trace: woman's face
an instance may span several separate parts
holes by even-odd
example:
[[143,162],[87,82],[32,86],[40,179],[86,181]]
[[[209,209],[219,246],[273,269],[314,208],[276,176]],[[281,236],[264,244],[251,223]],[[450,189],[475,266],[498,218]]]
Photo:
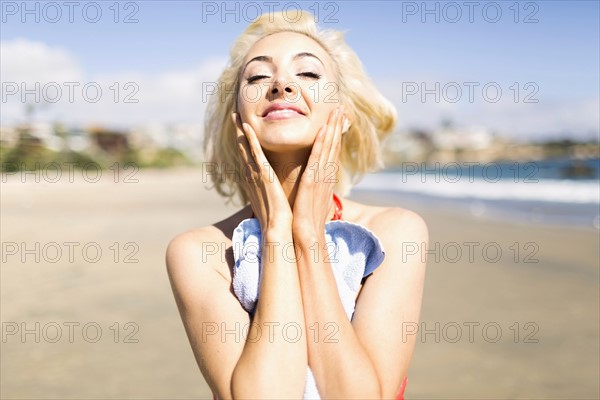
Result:
[[283,32],[267,36],[254,44],[245,58],[240,77],[240,86],[237,108],[243,122],[250,124],[256,133],[263,148],[268,151],[277,152],[309,148],[313,143],[319,128],[327,123],[329,113],[339,105],[338,88],[334,63],[328,54],[317,42],[302,34],[291,32]]

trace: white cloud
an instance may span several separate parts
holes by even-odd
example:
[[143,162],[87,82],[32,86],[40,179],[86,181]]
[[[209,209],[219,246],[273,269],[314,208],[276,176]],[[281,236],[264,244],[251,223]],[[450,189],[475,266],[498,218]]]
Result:
[[[203,83],[215,81],[226,62],[225,58],[208,58],[196,66],[153,74],[136,72],[91,76],[83,71],[76,57],[65,49],[48,47],[45,43],[20,39],[0,42],[2,50],[2,75],[3,91],[7,84],[15,83],[20,87],[15,95],[5,95],[6,99],[3,103],[2,123],[10,124],[23,119],[25,107],[24,101],[38,105],[37,119],[66,122],[72,124],[100,124],[105,126],[126,127],[134,125],[153,123],[200,123],[203,119],[203,113],[206,105],[203,96]],[[39,87],[39,103],[31,93],[21,97],[21,83],[29,90],[36,87],[36,82]]]
[[51,47],[42,42],[37,42],[26,39],[15,39],[17,40],[5,41],[0,42],[0,67],[3,82],[54,82],[77,81],[83,79],[83,72],[76,58],[64,49],[56,47]]
[[[489,101],[495,96],[494,89],[490,87],[487,99],[482,93],[482,88],[485,82],[474,88],[472,102],[469,98],[469,88],[459,82],[462,92],[459,100],[455,102],[457,92],[449,85],[444,93],[444,85],[448,83],[440,80],[439,103],[432,92],[423,98],[423,88],[430,90],[435,88],[435,80],[431,79],[415,80],[416,89],[412,82],[393,81],[391,80],[375,82],[384,95],[396,106],[399,116],[398,129],[418,127],[431,129],[439,127],[442,119],[450,119],[457,124],[464,126],[484,126],[504,136],[515,138],[538,139],[568,132],[587,139],[599,132],[600,103],[598,98],[583,98],[572,101],[545,96],[542,89],[528,99],[538,99],[537,103],[524,103],[525,95],[534,93],[532,89],[524,90],[522,84],[519,92],[520,98],[515,102],[515,89],[511,83],[497,83],[502,91],[497,102]],[[407,94],[407,90],[416,90],[414,95]]]

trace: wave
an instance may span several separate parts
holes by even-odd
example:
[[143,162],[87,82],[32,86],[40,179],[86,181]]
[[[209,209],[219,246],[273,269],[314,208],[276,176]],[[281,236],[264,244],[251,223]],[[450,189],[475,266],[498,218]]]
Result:
[[574,204],[600,204],[600,184],[598,180],[541,179],[532,182],[524,181],[500,180],[495,182],[483,179],[453,179],[446,177],[446,179],[430,175],[426,177],[415,175],[407,175],[395,172],[382,172],[375,174],[369,174],[354,188],[358,190],[392,191],[402,193],[413,193],[445,198],[455,198],[494,200],[533,201]]

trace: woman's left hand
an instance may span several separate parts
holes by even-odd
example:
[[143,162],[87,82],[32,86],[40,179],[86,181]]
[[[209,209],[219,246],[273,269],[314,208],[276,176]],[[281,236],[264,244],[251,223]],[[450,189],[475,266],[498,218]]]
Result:
[[306,167],[302,174],[293,208],[293,223],[292,228],[294,234],[313,236],[324,234],[325,224],[330,216],[333,203],[333,191],[337,178],[339,167],[338,159],[341,147],[342,128],[347,124],[347,118],[344,114],[343,105],[335,109],[330,113],[328,121],[318,132]]

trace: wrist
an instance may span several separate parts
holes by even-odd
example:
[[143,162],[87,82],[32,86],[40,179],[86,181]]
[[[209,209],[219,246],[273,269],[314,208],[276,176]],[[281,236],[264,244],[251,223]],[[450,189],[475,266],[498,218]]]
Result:
[[299,237],[306,237],[310,238],[312,237],[317,238],[319,235],[324,234],[325,230],[324,226],[317,226],[311,221],[295,217],[293,221],[292,226],[292,230],[293,234]]
[[317,229],[305,227],[298,227],[292,229],[292,233],[295,243],[302,246],[312,246],[318,242],[325,242],[325,231],[319,232]]
[[291,221],[288,222],[279,220],[280,221],[269,221],[266,225],[263,232],[263,238],[271,240],[281,239],[282,237],[291,236],[292,229],[291,226]]

